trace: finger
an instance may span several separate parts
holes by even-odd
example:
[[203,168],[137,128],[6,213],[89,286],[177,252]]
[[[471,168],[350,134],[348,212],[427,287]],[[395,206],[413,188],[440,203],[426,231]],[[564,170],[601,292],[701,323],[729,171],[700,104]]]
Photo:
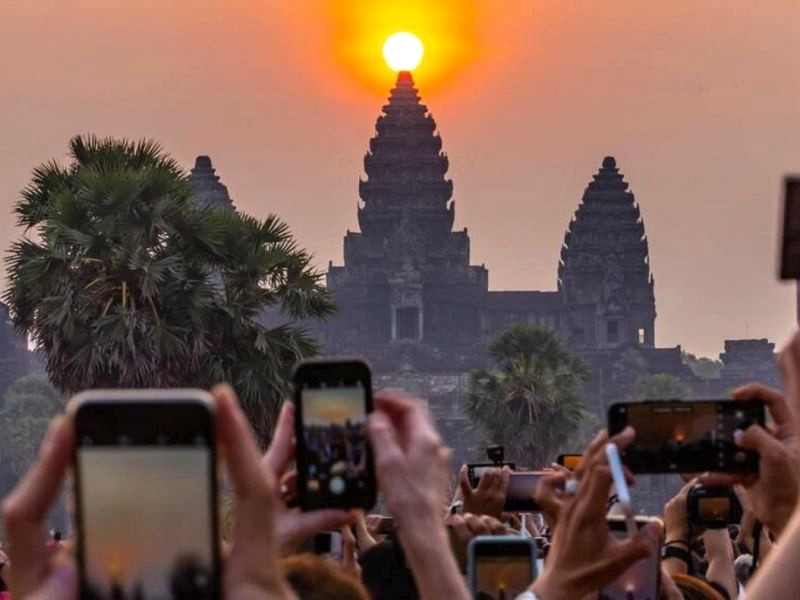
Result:
[[614,580],[636,562],[655,553],[662,535],[662,527],[659,521],[654,521],[641,528],[634,537],[624,540],[615,540],[615,544],[609,549],[609,558],[613,566],[608,571],[609,578],[613,575]]
[[799,410],[796,404],[800,398],[800,364],[800,332],[795,332],[791,340],[780,352],[778,358],[778,362],[783,378],[788,397],[793,404],[791,408],[795,411]]
[[282,406],[269,447],[263,458],[262,464],[271,469],[275,477],[280,477],[286,470],[293,459],[295,454],[294,425],[294,406],[290,401],[285,401]]
[[510,478],[511,471],[509,467],[505,466],[500,470],[499,475],[497,490],[504,498],[506,497]]
[[440,443],[439,435],[428,417],[422,409],[421,401],[398,393],[388,392],[379,392],[375,398],[375,407],[387,414],[398,433],[399,441],[405,450],[420,449],[425,452],[433,445]]
[[482,517],[487,520],[487,524],[489,528],[491,535],[505,535],[508,531],[505,524],[497,519],[487,516]]
[[482,473],[477,490],[479,492],[489,492],[495,488],[499,479],[499,470],[495,468],[488,468]]
[[607,464],[599,464],[586,474],[584,481],[581,482],[581,490],[575,504],[574,511],[578,514],[583,514],[588,519],[592,519],[605,518],[606,510],[606,504],[613,480],[612,479],[610,469]]
[[746,479],[744,475],[716,473],[706,473],[699,476],[696,481],[700,484],[706,486],[730,486],[745,483]]
[[609,439],[609,443],[613,443],[617,446],[619,450],[622,450],[632,443],[635,438],[636,433],[632,426],[626,426],[623,430]]
[[22,598],[40,586],[47,573],[49,557],[44,543],[44,523],[49,509],[56,499],[65,474],[73,454],[74,436],[71,418],[60,416],[53,420],[41,448],[37,461],[22,481],[3,501],[3,514],[9,546],[9,557],[14,569],[10,573],[13,582],[16,596]]
[[367,422],[367,433],[371,443],[375,462],[376,472],[380,475],[391,476],[403,459],[403,455],[395,429],[388,416],[381,411],[376,411],[369,415]]
[[467,465],[463,465],[459,471],[459,487],[461,491],[464,501],[472,497],[473,490],[469,481],[468,476],[468,469]]
[[488,535],[490,532],[488,525],[479,515],[469,514],[465,516],[465,521],[468,528],[473,536]]
[[296,546],[320,532],[337,530],[352,522],[352,516],[346,511],[330,509],[307,512],[295,512],[290,515],[284,515],[282,519],[291,519],[291,526],[289,545]]
[[467,543],[471,539],[472,535],[466,522],[465,518],[471,516],[469,513],[462,515],[451,515],[448,521],[448,525],[457,539],[463,543]]
[[781,426],[792,422],[792,414],[788,404],[784,396],[780,391],[758,383],[750,383],[733,391],[733,398],[737,400],[762,400],[768,408],[776,425]]
[[574,471],[576,478],[580,479],[586,471],[586,465],[589,460],[603,450],[608,440],[608,431],[604,429],[597,433],[595,437],[586,448],[584,452],[582,461]]
[[280,484],[280,489],[281,495],[285,502],[286,502],[296,497],[298,484],[298,474],[296,471],[287,472],[281,479]]
[[761,457],[772,457],[781,455],[783,452],[783,444],[771,435],[763,428],[757,425],[752,425],[742,433],[737,431],[734,435],[734,440],[738,446],[750,450],[757,451]]
[[275,533],[275,513],[278,502],[277,484],[271,469],[261,467],[261,456],[251,429],[239,405],[234,391],[228,385],[220,385],[211,390],[216,405],[219,441],[236,495],[236,512],[233,537],[233,554],[237,559],[237,565],[245,573],[256,576],[262,574],[266,560],[277,560],[278,548]]
[[560,497],[564,487],[567,477],[563,474],[560,473],[541,477],[535,489],[534,496],[535,501],[543,510],[552,514],[557,514],[563,502]]

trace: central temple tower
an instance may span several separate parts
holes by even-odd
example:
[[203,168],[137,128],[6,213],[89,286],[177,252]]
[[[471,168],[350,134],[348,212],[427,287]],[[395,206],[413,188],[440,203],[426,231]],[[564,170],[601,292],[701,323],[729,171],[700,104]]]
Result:
[[366,178],[360,181],[359,194],[363,203],[358,210],[359,232],[347,232],[344,242],[344,267],[329,267],[327,282],[342,310],[329,326],[329,351],[368,353],[373,363],[395,369],[399,366],[431,365],[431,361],[447,362],[462,356],[474,355],[474,346],[481,336],[481,309],[489,284],[486,268],[469,265],[469,239],[466,230],[453,231],[455,204],[452,200],[453,184],[446,176],[449,164],[433,117],[421,102],[410,72],[400,72],[389,99],[376,123],[376,130],[364,159]]

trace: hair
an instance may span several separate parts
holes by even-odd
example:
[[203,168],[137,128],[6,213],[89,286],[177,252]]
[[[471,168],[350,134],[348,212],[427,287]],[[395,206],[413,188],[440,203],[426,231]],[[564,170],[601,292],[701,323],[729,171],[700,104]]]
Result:
[[406,563],[402,549],[395,541],[386,541],[375,545],[362,555],[359,560],[362,570],[362,580],[372,597],[384,600],[417,600],[419,596],[413,575]]
[[311,554],[301,554],[282,559],[281,563],[289,584],[297,595],[300,600],[369,600],[370,596],[362,584],[351,576],[346,574],[333,562]]
[[677,574],[670,576],[682,594],[685,600],[726,600],[721,594],[707,583],[699,578],[682,574]]
[[753,556],[750,554],[742,554],[736,558],[734,562],[734,569],[737,580],[740,584],[744,586],[750,578],[753,564]]

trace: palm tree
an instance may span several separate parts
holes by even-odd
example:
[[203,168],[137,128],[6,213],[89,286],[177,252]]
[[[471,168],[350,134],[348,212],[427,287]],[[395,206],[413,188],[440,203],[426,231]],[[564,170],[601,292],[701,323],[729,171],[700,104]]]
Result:
[[544,327],[519,324],[510,327],[489,347],[489,354],[497,367],[493,370],[478,369],[470,374],[469,393],[465,411],[475,430],[489,443],[505,445],[507,459],[532,468],[547,466],[578,431],[586,413],[580,386],[590,376],[582,362],[567,351],[555,333]]
[[[326,318],[334,308],[308,253],[298,246],[286,224],[273,215],[262,221],[222,209],[196,206],[192,201],[192,189],[184,170],[154,142],[90,138],[75,137],[69,142],[70,165],[62,166],[53,160],[37,168],[14,208],[19,224],[26,228],[26,236],[14,243],[7,258],[9,287],[3,295],[16,328],[32,339],[45,356],[47,371],[54,386],[67,393],[98,387],[139,387],[208,386],[227,380],[238,390],[253,426],[263,439],[268,435],[278,403],[287,393],[288,370],[297,359],[315,352],[315,345],[307,332],[292,321]],[[266,309],[286,315],[287,323],[270,329],[261,322]]]

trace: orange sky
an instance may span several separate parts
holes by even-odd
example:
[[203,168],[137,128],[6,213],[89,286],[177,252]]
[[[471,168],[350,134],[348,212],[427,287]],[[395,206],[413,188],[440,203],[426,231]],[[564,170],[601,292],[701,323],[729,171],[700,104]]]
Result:
[[[371,55],[364,41],[393,26],[384,15],[395,15],[400,30],[418,23],[429,50],[416,80],[440,127],[455,183],[456,227],[469,227],[474,264],[487,263],[493,289],[555,289],[556,266],[564,230],[590,177],[606,154],[615,154],[642,207],[656,280],[657,342],[716,357],[725,338],[768,337],[782,343],[794,319],[792,287],[774,281],[781,175],[800,170],[800,81],[800,2],[781,0],[756,5],[749,0],[676,0],[671,2],[551,0],[494,0],[434,2],[231,0],[1,0],[0,5],[0,124],[0,200],[6,212],[36,164],[64,153],[67,138],[81,132],[157,138],[188,167],[196,154],[209,153],[239,207],[257,216],[278,212],[325,266],[329,260],[340,263],[344,230],[356,228],[357,182],[374,121],[393,81],[376,45]],[[0,220],[0,237],[5,247],[18,234],[9,217]],[[419,11],[426,4],[440,7],[430,16]]]

